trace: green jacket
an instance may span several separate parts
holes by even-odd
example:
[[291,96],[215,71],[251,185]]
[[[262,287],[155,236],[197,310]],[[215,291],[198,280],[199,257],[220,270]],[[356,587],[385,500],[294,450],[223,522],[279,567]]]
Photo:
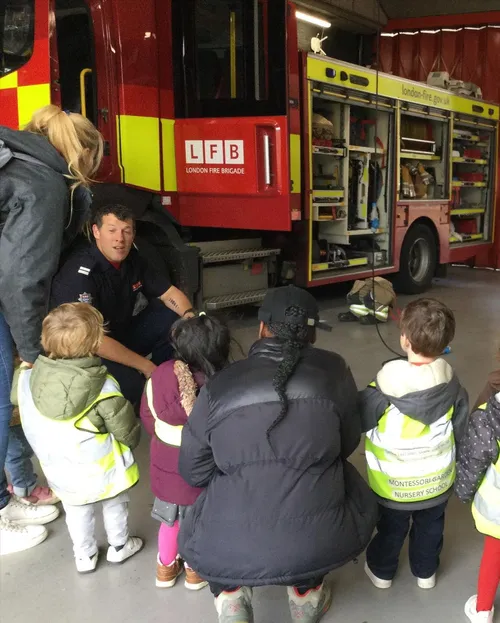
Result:
[[[34,365],[30,382],[30,387],[35,405],[44,416],[57,420],[69,419],[80,413],[97,398],[100,393],[107,376],[107,370],[98,357],[93,357],[70,360],[54,360],[39,355]],[[139,444],[141,430],[139,421],[130,402],[122,396],[116,396],[98,402],[86,415],[95,427],[101,432],[110,432],[117,441],[133,449]],[[16,383],[13,384],[12,404],[17,404]]]

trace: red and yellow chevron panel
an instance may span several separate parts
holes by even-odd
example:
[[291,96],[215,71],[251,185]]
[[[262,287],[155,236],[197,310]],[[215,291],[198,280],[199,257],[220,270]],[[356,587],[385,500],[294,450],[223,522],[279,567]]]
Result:
[[38,0],[35,15],[35,32],[33,54],[17,71],[0,78],[0,125],[5,125],[17,129],[24,127],[29,121],[35,110],[50,103],[51,99],[50,82],[49,14],[49,0]]

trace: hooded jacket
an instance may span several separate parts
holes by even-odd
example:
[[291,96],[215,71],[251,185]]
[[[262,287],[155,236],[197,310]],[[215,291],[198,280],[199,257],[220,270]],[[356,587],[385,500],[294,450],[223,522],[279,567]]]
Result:
[[470,501],[475,495],[488,469],[492,464],[496,464],[499,458],[500,430],[500,392],[495,395],[491,396],[487,403],[481,405],[471,414],[465,437],[458,453],[457,478],[455,485],[455,491],[460,500],[464,502]]
[[375,382],[360,394],[361,415],[366,436],[366,452],[370,482],[377,493],[384,489],[386,495],[378,495],[379,503],[390,508],[410,510],[419,510],[439,505],[451,495],[455,471],[455,444],[460,442],[465,432],[468,418],[468,396],[449,364],[441,358],[424,365],[414,365],[403,359],[387,362],[378,374]]
[[477,530],[486,535],[499,539],[500,535],[500,399],[500,392],[489,398],[488,402],[480,405],[471,415],[465,437],[460,448],[457,466],[457,478],[455,484],[455,492],[461,501],[466,502],[473,498],[472,511]]
[[147,383],[142,398],[140,413],[146,431],[152,436],[150,450],[150,472],[151,488],[154,495],[162,501],[184,506],[191,505],[201,493],[201,489],[192,487],[180,476],[178,467],[180,447],[161,438],[161,429],[155,423],[155,416],[161,421],[178,430],[186,424],[196,400],[199,389],[206,381],[202,373],[192,374],[187,365],[179,361],[167,361],[160,365],[153,373]]
[[[30,381],[30,388],[35,406],[44,416],[57,421],[64,421],[72,418],[83,411],[94,402],[101,392],[107,377],[107,370],[98,357],[93,357],[69,360],[53,360],[40,355],[32,370]],[[101,433],[108,432],[113,434],[116,440],[132,449],[136,448],[140,440],[141,428],[131,403],[122,396],[116,396],[100,402],[85,414]],[[18,396],[13,392],[17,388],[13,387],[12,403],[18,405]]]
[[357,448],[360,438],[360,421],[357,409],[357,391],[351,372],[340,355],[306,346],[287,386],[288,412],[267,437],[267,431],[280,415],[281,404],[273,385],[273,377],[283,357],[283,343],[276,339],[263,339],[252,346],[248,359],[236,363],[212,377],[203,388],[183,430],[179,466],[181,474],[190,485],[206,488],[188,510],[181,527],[179,542],[181,556],[207,580],[229,586],[295,585],[301,581],[322,576],[358,556],[369,542],[376,521],[377,507],[375,499],[364,480],[347,459]]
[[21,372],[18,388],[18,396],[24,433],[39,459],[50,486],[57,491],[64,503],[80,505],[111,497],[134,485],[138,478],[138,471],[130,450],[136,447],[140,438],[140,426],[132,406],[121,394],[115,380],[107,378],[107,371],[98,358],[87,358],[71,360],[52,360],[40,355],[32,370]]
[[[22,131],[16,131],[0,126],[0,310],[5,316],[21,359],[33,363],[40,352],[41,325],[47,306],[51,280],[57,270],[61,251],[72,241],[90,215],[91,193],[80,185],[71,196],[70,186],[73,180],[64,177],[68,172],[68,164],[45,137]],[[37,162],[20,159],[23,155]]]

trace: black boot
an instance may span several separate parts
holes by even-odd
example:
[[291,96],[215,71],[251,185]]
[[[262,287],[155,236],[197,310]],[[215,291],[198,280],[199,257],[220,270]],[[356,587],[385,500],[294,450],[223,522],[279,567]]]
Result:
[[338,320],[341,322],[354,322],[358,321],[358,317],[355,315],[350,311],[346,312],[343,312],[338,314]]

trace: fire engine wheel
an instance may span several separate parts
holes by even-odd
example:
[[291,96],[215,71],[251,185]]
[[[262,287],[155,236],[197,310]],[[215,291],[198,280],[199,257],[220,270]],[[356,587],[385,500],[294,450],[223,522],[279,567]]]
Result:
[[408,232],[403,242],[400,259],[400,270],[394,279],[394,284],[396,289],[399,293],[410,294],[418,294],[423,292],[429,288],[435,275],[437,267],[437,244],[433,233],[426,225],[420,224],[415,224]]

